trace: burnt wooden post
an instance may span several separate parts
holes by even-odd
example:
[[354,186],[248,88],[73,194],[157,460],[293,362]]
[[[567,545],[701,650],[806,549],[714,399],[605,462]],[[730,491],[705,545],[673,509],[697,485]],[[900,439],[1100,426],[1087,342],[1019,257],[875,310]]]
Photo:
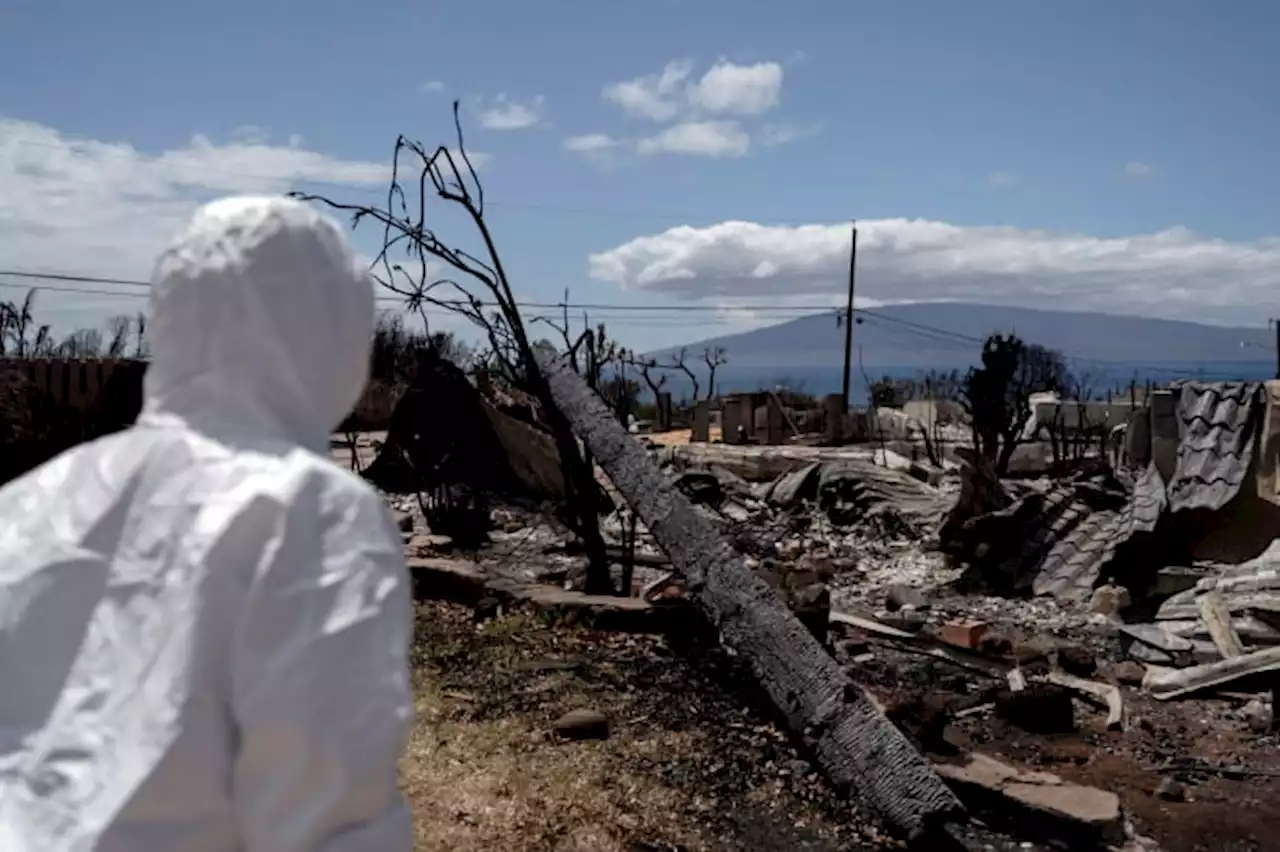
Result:
[[908,837],[928,835],[964,815],[963,806],[926,761],[850,679],[768,585],[745,565],[742,557],[665,477],[640,445],[630,437],[566,361],[547,346],[537,350],[538,362],[548,381],[553,400],[638,517],[643,521],[684,579],[704,615],[718,629],[724,645],[748,661],[756,680],[790,727],[810,747],[830,780]]
[[659,392],[656,399],[657,419],[657,431],[671,431],[673,418],[672,409],[672,398],[670,392]]
[[695,402],[693,412],[691,441],[705,443],[710,441],[710,401],[703,400]]

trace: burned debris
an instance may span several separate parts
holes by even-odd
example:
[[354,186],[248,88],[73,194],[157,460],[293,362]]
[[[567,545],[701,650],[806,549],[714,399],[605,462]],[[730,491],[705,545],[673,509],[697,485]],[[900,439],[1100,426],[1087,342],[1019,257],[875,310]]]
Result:
[[[542,354],[552,396],[608,479],[614,510],[601,520],[611,559],[631,565],[636,606],[687,600],[699,605],[728,648],[744,657],[774,707],[835,781],[909,833],[936,812],[957,819],[954,799],[911,799],[913,811],[884,805],[898,785],[943,784],[985,819],[998,819],[989,811],[1047,808],[1040,835],[1023,820],[1008,830],[1041,840],[1079,838],[1080,848],[1122,847],[1136,817],[1151,826],[1147,800],[1169,804],[1163,780],[1182,785],[1180,805],[1190,814],[1231,779],[1172,770],[1186,760],[1181,705],[1200,719],[1205,713],[1178,699],[1212,700],[1213,717],[1239,742],[1273,736],[1271,687],[1280,664],[1280,622],[1272,617],[1280,590],[1280,555],[1256,544],[1266,538],[1274,490],[1259,461],[1267,456],[1268,386],[1184,384],[1136,409],[1116,463],[1097,457],[1060,478],[1001,480],[980,456],[959,454],[932,483],[913,473],[911,461],[863,448],[690,444],[644,449],[571,371]],[[897,727],[918,768],[867,789],[858,749]],[[1148,769],[1111,793],[1103,755],[1131,752]],[[877,733],[846,740],[813,722],[844,712]],[[1077,755],[1055,774],[1023,767],[1028,739],[1044,760],[1068,747]],[[870,705],[885,707],[891,726],[858,709],[864,688]],[[1238,760],[1249,773],[1280,770]]]
[[[1215,700],[1213,714],[1241,740],[1272,736],[1271,683],[1280,664],[1280,623],[1270,617],[1280,591],[1280,560],[1267,550],[1229,566],[1227,545],[1265,536],[1220,532],[1268,512],[1257,461],[1265,457],[1266,389],[1181,384],[1174,391],[1171,425],[1156,422],[1162,401],[1135,410],[1134,423],[1152,426],[1129,430],[1118,465],[1098,457],[1059,478],[1001,480],[981,456],[959,454],[932,483],[913,472],[911,460],[865,448],[688,444],[644,449],[597,396],[553,354],[539,353],[553,400],[590,452],[611,499],[599,505],[615,584],[633,592],[625,612],[573,591],[572,567],[532,569],[550,559],[568,567],[582,558],[539,531],[539,518],[509,497],[490,551],[506,550],[504,542],[536,542],[515,560],[477,554],[483,594],[512,605],[598,610],[602,623],[672,625],[670,618],[648,620],[644,608],[692,602],[760,682],[762,694],[834,781],[906,833],[935,821],[960,819],[955,800],[917,791],[948,789],[985,820],[998,820],[990,810],[1049,815],[1015,822],[1007,830],[1038,840],[1077,838],[1081,848],[1121,847],[1139,815],[1168,778],[1183,786],[1188,813],[1230,779],[1163,770],[1186,757],[1174,731],[1184,730],[1179,699]],[[864,750],[885,737],[917,767],[867,785]],[[1111,793],[1103,755],[1129,752],[1152,767]],[[1211,473],[1196,454],[1232,455],[1245,471]],[[497,442],[510,470],[528,469],[525,444]],[[1079,756],[1051,774],[1033,766],[1069,746]],[[1197,497],[1196,479],[1234,482]],[[860,695],[888,712],[888,722],[862,708]],[[426,560],[420,570],[439,576],[442,560]],[[909,788],[909,806],[885,804],[902,792]],[[1041,756],[1026,767],[1028,740]]]
[[[622,351],[586,320],[582,335],[571,333],[567,305],[557,328],[565,345],[558,353],[530,337],[485,221],[483,195],[465,158],[460,129],[457,147],[430,150],[401,138],[388,209],[327,203],[386,228],[386,248],[407,247],[420,277],[379,256],[382,284],[418,313],[426,305],[456,311],[479,327],[488,343],[484,368],[468,371],[424,355],[367,476],[396,498],[421,595],[453,596],[476,607],[478,624],[520,605],[619,629],[672,631],[680,623],[736,660],[764,711],[779,719],[837,789],[899,833],[936,849],[972,816],[1058,848],[1157,848],[1139,835],[1150,828],[1172,852],[1195,848],[1195,835],[1158,808],[1177,807],[1243,839],[1251,830],[1253,799],[1234,783],[1280,771],[1246,746],[1271,736],[1280,629],[1271,597],[1280,597],[1280,559],[1267,548],[1279,531],[1280,491],[1274,465],[1280,384],[1183,382],[1122,406],[1104,404],[1100,422],[1086,424],[1089,402],[1061,403],[1041,395],[1069,391],[1060,355],[994,335],[968,378],[945,383],[959,398],[913,399],[852,414],[830,398],[801,412],[783,389],[713,398],[714,376],[680,416],[690,427],[681,441],[633,434],[636,375],[653,390],[658,424],[670,428],[675,414],[665,376],[688,373],[682,356],[669,364]],[[459,206],[487,247],[483,260],[438,241],[400,175],[402,155],[413,162],[419,187]],[[424,276],[438,260],[477,285],[477,292]],[[713,372],[724,353],[708,352],[704,360]],[[1215,701],[1212,711],[1176,699]]]

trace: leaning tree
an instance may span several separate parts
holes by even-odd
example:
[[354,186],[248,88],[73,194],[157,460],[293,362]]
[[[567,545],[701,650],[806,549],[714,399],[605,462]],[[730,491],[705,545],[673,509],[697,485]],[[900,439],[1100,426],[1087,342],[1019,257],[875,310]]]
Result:
[[[605,546],[599,527],[599,492],[591,465],[586,461],[568,423],[554,403],[546,380],[539,368],[517,301],[486,216],[484,190],[465,145],[457,100],[452,106],[456,145],[431,148],[401,135],[396,140],[385,204],[353,204],[306,192],[291,192],[293,198],[321,204],[350,215],[353,228],[370,221],[382,227],[382,244],[370,271],[381,288],[402,300],[406,311],[418,314],[426,324],[428,307],[443,309],[466,318],[481,331],[488,345],[488,358],[512,383],[536,398],[559,453],[567,499],[561,517],[581,540],[588,559],[585,590],[593,594],[614,592]],[[462,211],[484,248],[475,255],[440,238],[429,220],[429,202],[433,196]],[[433,274],[442,262],[447,272],[442,277]]]

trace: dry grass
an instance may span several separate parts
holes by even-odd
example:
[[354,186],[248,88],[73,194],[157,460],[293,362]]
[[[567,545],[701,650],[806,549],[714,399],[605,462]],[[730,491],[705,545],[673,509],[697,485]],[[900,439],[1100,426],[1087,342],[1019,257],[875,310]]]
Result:
[[[779,730],[754,716],[703,673],[715,660],[693,665],[671,654],[659,640],[601,634],[549,625],[531,617],[514,614],[476,629],[466,609],[435,604],[420,608],[417,647],[418,723],[402,768],[403,785],[415,813],[418,850],[470,850],[632,852],[667,850],[882,849],[872,829],[860,827],[794,753]],[[547,732],[560,713],[584,705],[608,714],[614,732],[600,742],[560,742]]]

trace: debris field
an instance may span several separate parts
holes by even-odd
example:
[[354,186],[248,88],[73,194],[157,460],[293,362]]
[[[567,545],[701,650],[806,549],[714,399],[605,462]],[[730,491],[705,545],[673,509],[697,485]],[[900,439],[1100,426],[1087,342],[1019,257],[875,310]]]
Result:
[[[704,442],[646,447],[577,394],[576,377],[547,360],[557,403],[593,456],[613,511],[601,520],[617,580],[629,579],[629,596],[584,595],[578,588],[584,558],[554,513],[524,500],[494,500],[487,510],[492,526],[479,547],[431,529],[419,495],[387,495],[400,517],[420,597],[462,601],[481,623],[527,610],[575,628],[651,637],[663,650],[646,667],[700,666],[682,648],[714,646],[721,662],[705,671],[756,724],[771,726],[830,788],[824,795],[848,810],[848,826],[880,825],[806,848],[892,848],[911,841],[926,847],[1166,850],[1280,850],[1268,811],[1280,778],[1273,691],[1280,675],[1280,493],[1274,470],[1280,383],[1185,383],[1153,396],[1130,424],[1119,459],[1096,458],[1064,476],[1001,481],[973,454],[937,467],[876,447],[732,446]],[[567,708],[583,717],[542,721],[570,748],[618,737],[607,707]]]

